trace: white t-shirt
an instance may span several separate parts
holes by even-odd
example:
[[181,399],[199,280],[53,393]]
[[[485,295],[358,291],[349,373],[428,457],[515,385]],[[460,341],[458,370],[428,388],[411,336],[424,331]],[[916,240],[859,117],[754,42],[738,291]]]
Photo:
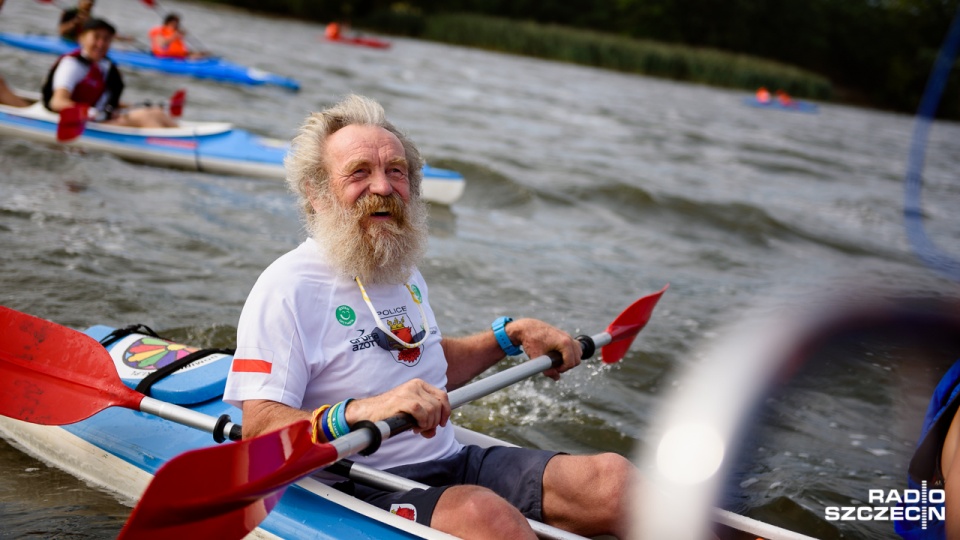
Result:
[[[355,281],[338,275],[324,263],[321,248],[313,239],[308,240],[279,258],[262,273],[248,297],[239,319],[237,347],[234,363],[227,380],[224,401],[239,407],[242,401],[253,399],[270,400],[307,411],[350,398],[363,398],[383,393],[415,377],[441,389],[445,389],[447,363],[440,343],[441,335],[428,301],[427,288],[420,271],[415,271],[409,282],[410,286],[363,284],[379,316],[397,336],[411,343],[428,336],[420,348],[403,349],[380,330]],[[430,440],[407,431],[384,441],[379,450],[369,457],[353,456],[355,460],[373,467],[386,468],[442,458],[454,453],[462,447],[455,439],[452,424],[448,423]],[[423,321],[412,295],[419,295],[427,320]]]
[[[58,89],[65,89],[72,94],[74,89],[78,83],[86,77],[90,68],[75,57],[71,56],[64,56],[60,61],[52,76],[52,87],[55,92]],[[108,88],[103,93],[95,105],[95,108],[102,110],[108,102],[111,93]],[[97,63],[105,81],[110,68],[110,60],[104,59]]]

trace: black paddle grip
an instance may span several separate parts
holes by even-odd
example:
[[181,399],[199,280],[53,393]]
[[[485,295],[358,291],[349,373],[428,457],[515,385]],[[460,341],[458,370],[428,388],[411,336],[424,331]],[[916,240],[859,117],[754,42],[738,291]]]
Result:
[[363,450],[358,453],[363,456],[369,456],[378,450],[382,442],[382,435],[380,429],[373,422],[366,420],[362,420],[351,425],[351,431],[356,431],[360,429],[366,429],[370,432],[372,440],[370,444]]
[[575,339],[580,342],[582,349],[582,359],[587,359],[591,358],[596,351],[596,347],[593,338],[590,336],[584,335],[580,335]]
[[222,414],[218,418],[212,433],[215,442],[222,443],[228,438],[235,441],[241,439],[241,427],[234,425],[230,432],[226,433],[226,425],[231,422],[230,416],[226,414]]

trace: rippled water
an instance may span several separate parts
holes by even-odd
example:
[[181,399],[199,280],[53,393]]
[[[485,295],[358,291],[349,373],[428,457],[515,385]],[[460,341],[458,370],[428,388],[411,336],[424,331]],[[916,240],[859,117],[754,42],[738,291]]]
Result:
[[[630,455],[644,438],[665,392],[678,384],[679,368],[698,363],[698,350],[759,300],[789,306],[816,292],[845,290],[860,280],[900,295],[959,297],[956,287],[918,264],[906,242],[901,222],[902,182],[913,123],[911,117],[825,104],[813,115],[752,109],[741,104],[742,93],[403,39],[384,52],[321,42],[322,26],[199,4],[164,2],[184,15],[183,24],[207,46],[236,61],[299,79],[303,89],[298,95],[267,87],[244,87],[126,71],[128,101],[164,98],[180,87],[188,88],[188,119],[228,120],[249,131],[289,139],[305,115],[352,91],[381,100],[392,119],[418,142],[431,164],[462,171],[469,183],[461,202],[431,209],[431,246],[423,266],[440,323],[449,335],[479,331],[498,315],[537,316],[575,333],[598,333],[633,299],[671,283],[652,320],[623,362],[611,368],[583,367],[556,384],[537,379],[462,409],[461,423],[520,444],[577,452],[611,450]],[[242,302],[260,271],[303,237],[291,199],[280,182],[176,171],[126,163],[106,154],[76,152],[0,136],[0,303],[72,327],[141,323],[194,345],[230,345]],[[767,438],[735,480],[734,509],[825,537],[890,537],[889,524],[826,523],[822,508],[832,502],[866,497],[865,488],[899,488],[936,370],[932,369],[897,400],[877,400],[901,385],[898,351],[871,344],[872,369],[851,360],[848,378],[829,376],[773,400],[790,413],[785,421],[766,421]],[[115,535],[129,510],[102,494],[0,443],[0,537],[109,537]],[[932,238],[960,253],[958,161],[960,126],[938,123],[927,155],[925,207]],[[49,4],[9,1],[0,14],[0,31],[49,32],[59,14]],[[15,87],[36,89],[53,57],[0,48],[0,73]],[[143,37],[158,17],[138,1],[100,0],[95,11],[118,25],[122,33]],[[832,358],[864,357],[861,351]]]

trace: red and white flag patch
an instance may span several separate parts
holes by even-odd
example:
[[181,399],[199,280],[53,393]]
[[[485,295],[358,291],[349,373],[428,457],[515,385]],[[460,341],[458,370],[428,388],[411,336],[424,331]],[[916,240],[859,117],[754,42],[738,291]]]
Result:
[[238,373],[262,373],[269,374],[272,370],[272,363],[266,360],[254,359],[246,359],[234,358],[231,370]]

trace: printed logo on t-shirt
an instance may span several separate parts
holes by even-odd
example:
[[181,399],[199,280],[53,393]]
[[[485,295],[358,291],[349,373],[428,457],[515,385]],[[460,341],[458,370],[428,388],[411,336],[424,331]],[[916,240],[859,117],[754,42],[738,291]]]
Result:
[[345,305],[341,305],[335,309],[336,320],[343,326],[349,326],[355,323],[357,319],[356,314],[350,306]]
[[390,508],[391,513],[412,521],[416,521],[417,513],[416,507],[411,504],[403,503],[401,504],[392,504]]
[[[420,360],[422,347],[406,348],[377,327],[372,333],[375,341],[381,348],[390,352],[398,362],[409,367],[416,366]],[[387,318],[383,321],[388,325],[393,335],[407,343],[414,343],[420,341],[427,332],[423,328],[416,332],[406,321],[406,316],[399,316],[394,318]]]

